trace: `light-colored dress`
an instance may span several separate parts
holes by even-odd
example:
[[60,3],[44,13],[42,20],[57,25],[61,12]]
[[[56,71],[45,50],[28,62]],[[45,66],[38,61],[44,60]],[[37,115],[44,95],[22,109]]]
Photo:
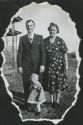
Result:
[[33,104],[41,104],[46,101],[45,96],[45,94],[43,88],[39,82],[40,85],[38,86],[33,86],[33,84],[32,82],[31,89],[27,102]]

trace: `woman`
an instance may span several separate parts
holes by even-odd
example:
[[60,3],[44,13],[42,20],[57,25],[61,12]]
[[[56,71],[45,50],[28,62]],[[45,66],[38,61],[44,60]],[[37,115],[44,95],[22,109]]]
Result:
[[53,23],[50,23],[50,27],[49,25],[48,29],[50,36],[44,39],[46,52],[46,70],[45,74],[46,72],[47,81],[48,89],[51,95],[51,100],[53,105],[55,104],[54,101],[54,94],[56,94],[56,103],[58,103],[59,104],[61,92],[63,91],[67,91],[66,90],[68,86],[67,78],[66,73],[66,71],[68,68],[67,52],[68,50],[64,41],[59,37],[55,35],[58,33],[59,33],[59,29],[57,25]]

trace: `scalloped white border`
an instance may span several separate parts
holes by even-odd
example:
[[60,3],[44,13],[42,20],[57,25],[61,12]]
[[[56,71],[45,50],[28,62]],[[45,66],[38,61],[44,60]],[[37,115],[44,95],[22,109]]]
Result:
[[[12,104],[16,107],[19,112],[19,115],[23,122],[26,121],[50,121],[54,123],[54,124],[58,124],[60,121],[64,120],[65,115],[66,115],[71,108],[75,105],[78,97],[79,91],[80,93],[79,81],[80,75],[78,74],[79,70],[80,62],[81,62],[81,58],[79,56],[79,50],[78,52],[79,47],[79,45],[76,52],[76,57],[78,62],[78,66],[76,72],[77,80],[76,85],[77,93],[76,91],[74,98],[75,96],[75,99],[72,103],[71,107],[66,110],[64,114],[63,114],[61,119],[52,119],[54,120],[48,119],[41,119],[43,118],[37,119],[24,119],[23,120],[22,115],[20,111],[19,106],[18,106],[13,102],[11,100],[11,104]],[[2,38],[5,44],[4,50],[6,47],[6,43],[4,37],[7,33],[10,25],[14,17],[15,17],[24,9],[22,8],[31,7],[34,5],[34,6],[37,5],[42,5],[46,4],[50,6],[57,6],[57,8],[58,8],[67,13],[67,12],[63,10],[60,6],[56,5],[51,5],[47,2],[39,3],[32,2],[32,3],[23,7],[18,10],[18,12],[16,12],[16,13],[11,19],[11,21],[9,25],[6,29],[6,31]],[[13,96],[11,92],[10,92],[8,88],[9,84],[6,78],[3,73],[3,66],[1,69],[1,75],[4,81],[6,89],[12,100],[13,100]],[[80,45],[80,38],[79,38],[76,30],[74,26],[73,26],[74,28],[73,27],[74,33],[77,35],[75,35],[77,42],[78,40]],[[3,61],[4,59],[3,64],[4,66],[5,60],[6,62],[5,56],[3,52],[1,52],[3,57]],[[75,25],[75,21],[74,23],[71,19],[71,17],[68,22],[69,22],[72,24],[70,25]],[[69,12],[68,15],[69,17]]]

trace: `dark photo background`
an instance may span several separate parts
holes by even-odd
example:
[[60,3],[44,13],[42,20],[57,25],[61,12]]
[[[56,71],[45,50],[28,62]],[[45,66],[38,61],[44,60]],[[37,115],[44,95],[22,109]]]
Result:
[[[49,125],[53,124],[53,123],[45,121],[40,122],[36,122],[30,121],[22,122],[19,116],[19,112],[17,110],[11,103],[11,99],[6,90],[4,82],[1,76],[1,71],[0,74],[0,125],[25,125],[30,124],[28,125],[32,124],[36,125],[39,124],[44,125],[49,124]],[[51,4],[55,4],[60,6],[64,10],[69,13],[70,13],[70,16],[72,19],[76,24],[77,31],[78,35],[81,39],[81,41],[79,49],[80,55],[82,59],[83,55],[83,39],[82,41],[83,35],[83,0],[49,0],[47,1]],[[1,38],[5,32],[5,28],[7,28],[10,22],[11,17],[18,11],[18,9],[22,7],[31,3],[32,1],[30,0],[0,0],[0,52],[2,51],[4,47],[4,43]],[[79,84],[81,88],[76,105],[68,112],[64,119],[64,121],[60,122],[59,125],[83,125],[83,100],[82,91],[83,79],[82,74],[83,76],[82,63],[83,63],[81,60],[81,64],[79,70],[80,75],[81,75]],[[3,59],[1,53],[0,54],[0,68],[2,65]],[[44,0],[43,0],[34,0],[33,2],[38,2],[36,3],[45,2]]]

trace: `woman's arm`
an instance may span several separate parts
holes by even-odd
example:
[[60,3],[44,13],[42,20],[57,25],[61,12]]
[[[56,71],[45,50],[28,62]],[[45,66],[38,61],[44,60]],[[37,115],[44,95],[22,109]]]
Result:
[[66,71],[68,68],[68,60],[67,53],[64,55],[66,64]]

